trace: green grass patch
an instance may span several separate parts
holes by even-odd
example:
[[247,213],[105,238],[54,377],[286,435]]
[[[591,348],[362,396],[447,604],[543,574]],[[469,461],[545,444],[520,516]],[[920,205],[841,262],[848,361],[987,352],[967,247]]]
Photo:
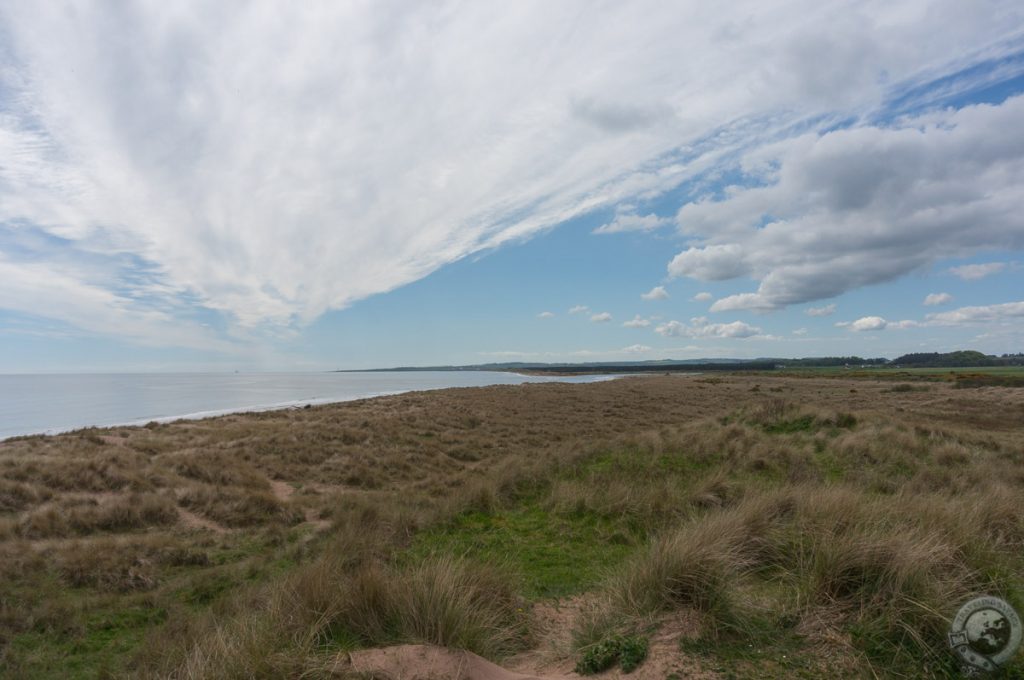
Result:
[[814,416],[810,415],[804,415],[792,419],[784,420],[764,425],[764,431],[774,434],[788,434],[800,432],[809,432],[815,430],[817,426]]
[[88,607],[75,629],[60,631],[31,631],[15,636],[11,641],[5,657],[12,676],[28,680],[35,678],[94,678],[117,674],[124,671],[124,663],[138,647],[149,629],[164,622],[167,615],[166,610],[145,601],[128,604],[117,600],[104,606],[92,601],[82,605]]
[[623,532],[616,522],[587,513],[574,513],[569,516],[561,516],[547,511],[535,504],[527,505],[494,514],[475,512],[465,513],[446,525],[418,534],[404,559],[416,561],[433,554],[446,554],[462,556],[477,560],[508,565],[522,575],[526,596],[534,598],[560,597],[581,592],[597,584],[606,568],[618,563],[634,550],[633,540]]
[[612,477],[619,479],[647,480],[653,477],[661,477],[668,475],[685,477],[694,473],[704,472],[717,466],[721,461],[721,457],[717,455],[696,456],[689,452],[679,451],[653,455],[631,449],[625,449],[601,454],[590,459],[579,468],[578,476],[585,479]]

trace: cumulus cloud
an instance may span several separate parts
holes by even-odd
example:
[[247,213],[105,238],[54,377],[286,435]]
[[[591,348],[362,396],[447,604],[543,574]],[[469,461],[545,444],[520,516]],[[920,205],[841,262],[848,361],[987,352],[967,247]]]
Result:
[[673,320],[655,327],[655,332],[666,337],[719,338],[749,338],[763,334],[761,329],[739,321],[728,323],[709,323],[707,317],[695,317],[690,320],[690,324],[686,324]]
[[612,221],[597,228],[592,232],[596,234],[607,234],[636,231],[650,231],[672,223],[670,219],[651,214],[641,216],[634,213],[616,214]]
[[978,280],[1000,272],[1006,268],[1006,263],[1002,262],[993,262],[989,263],[963,265],[950,268],[950,272],[954,275],[966,281]]
[[589,311],[589,307],[585,305],[577,305],[572,307],[568,310],[570,314],[574,314],[585,313]]
[[945,293],[933,293],[926,296],[923,303],[926,306],[935,306],[949,303],[953,299],[952,295]]
[[805,312],[808,316],[817,317],[823,317],[832,315],[836,310],[836,304],[832,303],[824,306],[808,308]]
[[888,322],[884,318],[877,316],[868,316],[857,319],[848,325],[849,330],[856,332],[873,331],[878,331],[883,330],[888,326]]
[[635,315],[633,319],[623,323],[623,327],[630,328],[642,328],[647,327],[651,324],[650,320],[643,318],[639,315]]
[[[669,274],[711,281],[751,276],[761,282],[756,291],[722,298],[712,310],[767,310],[832,297],[849,290],[894,279],[937,260],[989,249],[1019,249],[1024,247],[1024,224],[1019,217],[1019,207],[1024,200],[1024,134],[1016,122],[1024,118],[1024,95],[996,105],[985,104],[902,120],[895,128],[867,126],[801,135],[747,153],[741,164],[754,186],[734,187],[720,199],[706,198],[684,205],[676,216],[682,233],[703,242],[679,253],[669,264]],[[979,277],[999,269],[995,263],[954,268],[961,277]]]
[[539,317],[537,318],[545,319],[552,318],[556,315],[552,312],[548,311],[544,311],[536,315]]
[[[134,324],[152,323],[150,313],[181,302],[197,313],[217,312],[231,325],[301,326],[328,311],[407,284],[474,252],[515,242],[591,211],[662,195],[735,153],[817,115],[869,107],[882,98],[882,82],[914,84],[915,74],[962,70],[966,61],[949,53],[999,56],[1015,3],[1005,0],[977,13],[947,2],[922,13],[911,1],[891,3],[878,19],[853,2],[832,5],[826,14],[811,0],[767,4],[746,0],[710,11],[701,3],[624,2],[592,13],[587,2],[479,4],[305,3],[298,8],[267,0],[236,5],[184,1],[166,4],[85,3],[72,12],[56,3],[5,3],[0,13],[0,90],[0,226],[33,224],[86,260],[96,252],[116,253],[152,274],[154,294],[118,308]],[[762,280],[763,306],[782,305],[892,276],[957,247],[957,230],[981,249],[1009,241],[999,214],[1021,204],[1009,189],[1019,147],[1018,104],[1011,102],[901,129],[804,137],[776,148],[779,173],[762,194],[740,191],[723,201],[698,203],[679,218],[705,241],[675,258],[672,273],[711,279],[750,275]],[[933,243],[916,257],[862,257],[895,234],[898,242]],[[40,284],[36,311],[79,325],[82,321]],[[759,240],[730,238],[768,212],[785,222],[767,227]],[[68,282],[118,296],[118,287],[67,270]],[[35,285],[38,279],[21,270],[7,272],[0,289]],[[874,208],[882,195],[905,195],[905,207]],[[899,179],[920,170],[921,186],[903,187]],[[992,134],[1002,129],[1016,134],[993,145]],[[926,194],[939,197],[930,211],[920,209]],[[649,226],[647,217],[636,215],[631,226]],[[35,262],[51,257],[45,249],[31,254]]]
[[645,293],[641,294],[641,298],[644,300],[661,300],[668,299],[669,295],[666,289],[662,286],[657,286]]
[[888,329],[904,329],[916,327],[922,325],[921,323],[913,320],[890,321],[878,316],[866,316],[858,319],[852,322],[837,322],[834,326],[845,328],[853,332],[857,332],[880,331]]
[[707,292],[700,292],[695,294],[692,299],[699,302],[705,302],[710,300],[714,297],[711,293]]
[[612,320],[612,315],[607,312],[603,312],[592,315],[590,318],[591,322],[599,323],[608,322]]

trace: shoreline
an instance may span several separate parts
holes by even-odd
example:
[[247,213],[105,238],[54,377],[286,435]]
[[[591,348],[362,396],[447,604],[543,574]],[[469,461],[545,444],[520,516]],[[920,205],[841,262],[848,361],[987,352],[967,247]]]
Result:
[[[0,436],[0,444],[21,438],[57,436],[92,429],[127,427],[144,427],[150,423],[165,424],[181,421],[196,421],[230,415],[295,410],[309,407],[358,401],[419,392],[435,392],[440,390],[556,382],[568,384],[584,384],[608,381],[627,376],[616,374],[584,374],[546,375],[523,372],[499,372],[504,375],[512,375],[525,379],[520,382],[458,386],[445,386],[374,391],[343,397],[318,397],[298,399],[248,406],[237,406],[189,412],[178,414],[136,418],[121,421],[96,423],[85,425],[64,426]],[[587,380],[565,380],[565,378],[590,378]],[[488,373],[491,371],[477,371],[477,373]],[[537,380],[537,378],[548,378],[548,380]]]

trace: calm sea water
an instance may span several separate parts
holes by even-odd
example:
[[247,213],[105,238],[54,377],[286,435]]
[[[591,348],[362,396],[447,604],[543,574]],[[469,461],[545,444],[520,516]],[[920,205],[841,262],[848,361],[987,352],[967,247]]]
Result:
[[84,427],[132,424],[209,416],[226,413],[343,401],[415,390],[557,381],[570,382],[593,382],[607,376],[551,377],[525,376],[511,373],[478,371],[439,372],[409,372],[194,374],[122,374],[0,375],[0,439],[17,435],[60,432]]

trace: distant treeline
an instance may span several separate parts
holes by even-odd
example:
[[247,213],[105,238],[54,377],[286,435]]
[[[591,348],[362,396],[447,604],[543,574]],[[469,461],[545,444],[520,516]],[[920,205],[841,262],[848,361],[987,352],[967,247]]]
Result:
[[907,367],[975,367],[1024,366],[1024,353],[1010,354],[1005,354],[1001,356],[987,355],[980,352],[967,350],[944,353],[913,353],[904,355],[892,360],[890,364],[894,366]]
[[671,372],[749,371],[768,371],[776,369],[776,364],[771,361],[749,361],[747,362],[684,364],[640,364],[632,363],[619,365],[602,363],[598,364],[566,364],[562,365],[552,364],[531,367],[526,370],[533,373],[575,374],[579,373],[596,374],[606,373],[610,374],[621,373],[654,372],[666,373]]
[[788,367],[824,367],[847,366],[883,366],[889,364],[889,360],[883,357],[873,358],[863,358],[856,356],[850,356],[846,357],[815,357],[795,359],[775,359],[771,360],[774,365]]

